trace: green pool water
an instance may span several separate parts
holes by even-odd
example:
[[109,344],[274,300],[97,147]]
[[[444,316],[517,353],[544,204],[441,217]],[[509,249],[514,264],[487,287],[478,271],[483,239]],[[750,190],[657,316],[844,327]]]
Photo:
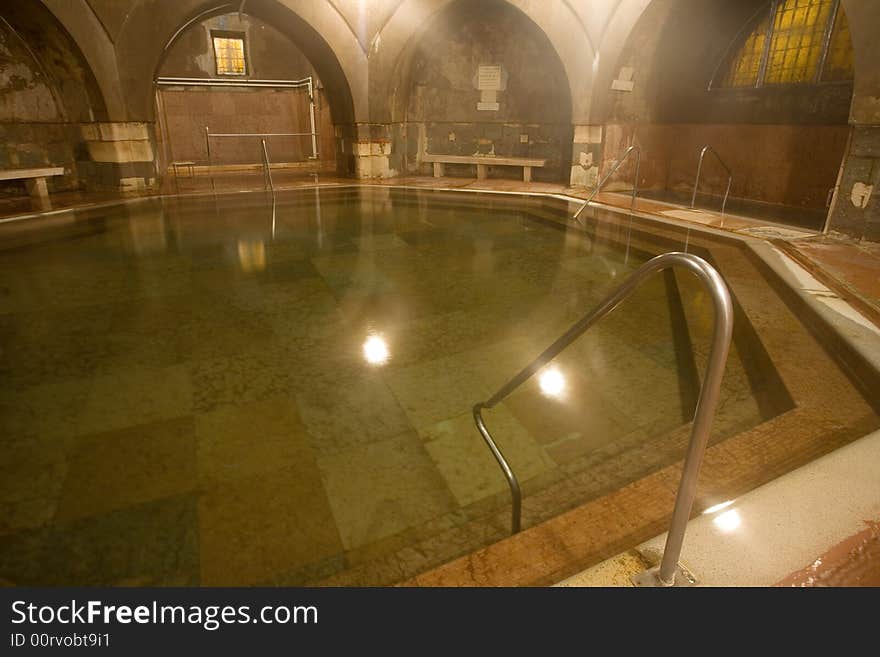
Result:
[[[615,234],[593,235],[557,223],[573,210],[562,200],[516,196],[348,187],[256,194],[152,200],[0,227],[0,580],[12,585],[290,585],[325,583],[390,584],[500,539],[509,533],[509,498],[505,480],[473,425],[471,407],[494,392],[646,259],[668,248],[632,240],[631,223],[622,216]],[[680,459],[678,451],[636,449],[682,427],[693,412],[711,315],[708,298],[686,274],[659,276],[556,360],[546,371],[485,416],[525,488],[524,524],[529,526]],[[787,410],[792,403],[746,320],[738,315],[738,332],[725,382],[715,441]]]

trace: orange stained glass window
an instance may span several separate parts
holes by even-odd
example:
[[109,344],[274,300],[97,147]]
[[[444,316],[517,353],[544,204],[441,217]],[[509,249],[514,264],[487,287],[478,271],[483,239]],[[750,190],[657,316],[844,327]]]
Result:
[[[845,81],[853,78],[853,55],[848,23],[843,9],[837,0],[775,0],[757,21],[728,62],[719,83],[722,87],[737,87],[816,82],[819,65],[824,61],[823,69],[818,77],[820,81]],[[763,61],[767,64],[762,71]]]
[[761,61],[765,45],[766,36],[769,25],[769,10],[758,23],[746,39],[731,62],[722,82],[722,86],[729,87],[755,86],[757,82]]
[[847,17],[843,9],[839,7],[836,17],[822,75],[822,81],[844,81],[853,79],[854,73],[853,51]]
[[217,74],[222,75],[244,75],[246,72],[244,46],[244,40],[241,38],[225,36],[213,36],[213,42],[216,64]]
[[768,84],[809,82],[814,79],[824,45],[824,34],[834,6],[834,0],[785,0],[779,3],[774,22],[767,68],[764,82]]

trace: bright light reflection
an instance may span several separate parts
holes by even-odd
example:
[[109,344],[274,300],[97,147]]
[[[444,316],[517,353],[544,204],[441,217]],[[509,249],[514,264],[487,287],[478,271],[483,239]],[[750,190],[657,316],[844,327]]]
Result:
[[701,512],[705,515],[709,515],[728,507],[734,503],[734,500],[728,500],[712,506]]
[[543,371],[539,377],[539,383],[541,390],[546,396],[557,397],[561,396],[565,389],[566,384],[564,375],[554,366]]
[[741,517],[736,509],[732,509],[719,515],[712,520],[720,530],[724,532],[730,532],[735,530],[741,525]]
[[389,359],[389,350],[387,344],[383,338],[377,335],[372,335],[367,338],[363,345],[364,356],[368,363],[376,365],[384,364]]

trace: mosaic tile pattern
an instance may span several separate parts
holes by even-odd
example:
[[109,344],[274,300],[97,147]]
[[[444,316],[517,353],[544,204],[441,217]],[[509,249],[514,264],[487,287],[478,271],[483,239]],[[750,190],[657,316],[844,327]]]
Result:
[[[652,253],[667,249],[648,240],[620,248],[621,223],[606,235],[567,231],[552,223],[569,211],[562,201],[493,198],[372,187],[284,193],[273,208],[262,195],[146,202],[121,210],[82,211],[74,229],[36,231],[23,245],[19,228],[9,244],[0,239],[0,582],[16,585],[132,584],[271,585],[377,585],[395,583],[499,540],[509,532],[509,493],[499,471],[472,424],[470,406],[491,394]],[[553,397],[532,381],[485,416],[523,481],[525,526],[531,526],[665,468],[679,460],[705,351],[707,301],[685,280],[655,280],[557,359],[566,394]],[[749,321],[741,321],[724,386],[717,441],[750,429],[789,411],[793,402]],[[750,278],[749,266],[732,258],[723,273]],[[803,332],[795,318],[766,329]]]

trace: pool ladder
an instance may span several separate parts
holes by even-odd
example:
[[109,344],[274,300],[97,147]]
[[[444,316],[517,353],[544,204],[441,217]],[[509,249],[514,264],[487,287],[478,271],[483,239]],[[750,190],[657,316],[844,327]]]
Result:
[[710,151],[714,154],[717,160],[727,173],[728,175],[726,190],[722,200],[721,215],[724,216],[726,205],[730,191],[732,182],[732,171],[721,158],[717,151],[712,146],[707,144],[702,148],[699,159],[690,208],[695,208],[696,199],[700,180],[703,162],[706,153]]
[[521,492],[518,479],[488,429],[482,417],[482,409],[490,409],[502,401],[539,371],[575,340],[615,308],[654,274],[673,268],[682,268],[696,275],[710,293],[714,308],[714,322],[711,349],[695,412],[691,434],[662,561],[659,567],[651,569],[635,578],[636,584],[661,586],[686,585],[694,582],[680,565],[679,560],[685,532],[695,497],[698,474],[707,445],[719,395],[721,382],[729,350],[733,325],[733,310],[729,291],[719,273],[705,260],[691,253],[670,252],[653,258],[639,268],[595,308],[578,321],[527,366],[506,383],[486,401],[478,403],[473,407],[473,417],[479,431],[508,481],[512,500],[512,534],[521,530]]

